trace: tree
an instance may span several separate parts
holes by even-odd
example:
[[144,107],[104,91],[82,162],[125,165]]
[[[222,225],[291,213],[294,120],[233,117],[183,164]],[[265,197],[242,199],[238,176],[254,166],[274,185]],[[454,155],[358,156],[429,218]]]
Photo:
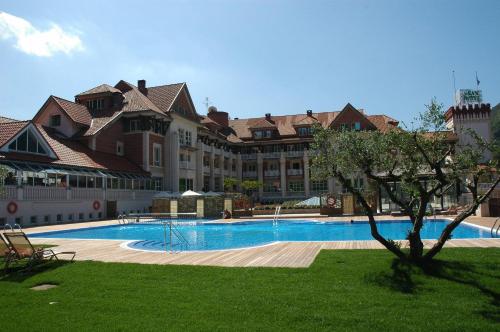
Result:
[[0,200],[5,193],[4,187],[4,183],[6,178],[8,174],[8,172],[6,168],[1,165],[0,166]]
[[[446,131],[443,107],[433,99],[419,118],[420,126],[415,129],[406,130],[395,128],[384,133],[377,131],[340,131],[328,128],[316,128],[313,148],[318,152],[312,163],[312,173],[314,179],[325,179],[333,176],[361,203],[368,217],[372,236],[401,259],[416,261],[430,260],[440,251],[447,240],[451,238],[453,230],[465,219],[474,213],[479,205],[490,195],[494,188],[500,182],[496,163],[481,164],[481,159],[487,149],[491,150],[492,146],[473,132],[469,132],[475,144],[457,145],[453,133]],[[412,226],[407,236],[409,252],[402,250],[399,243],[386,238],[379,233],[374,217],[375,208],[369,204],[368,192],[352,185],[349,178],[357,174],[363,174],[370,181],[385,190],[392,202],[398,205],[410,219]],[[436,243],[429,251],[424,252],[420,234],[428,205],[433,196],[439,196],[460,185],[468,189],[472,194],[472,202],[446,226]],[[489,188],[484,192],[479,191],[480,178],[492,178]],[[395,182],[400,187],[400,191],[396,190]]]
[[251,196],[252,192],[256,191],[257,190],[264,185],[263,184],[261,181],[255,180],[245,180],[241,182],[241,186],[244,191],[246,195]]
[[228,192],[233,191],[235,186],[237,185],[238,181],[236,178],[229,177],[225,177],[227,178],[224,178],[224,190]]

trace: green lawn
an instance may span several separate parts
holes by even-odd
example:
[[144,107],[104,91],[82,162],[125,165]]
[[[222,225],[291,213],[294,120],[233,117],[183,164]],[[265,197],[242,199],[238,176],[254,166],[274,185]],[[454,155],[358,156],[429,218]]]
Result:
[[[15,273],[0,278],[0,297],[3,308],[0,312],[0,325],[3,331],[52,330],[130,330],[134,331],[201,330],[209,331],[220,330],[287,330],[314,331],[318,330],[363,331],[500,331],[500,249],[446,249],[439,255],[440,261],[425,271],[396,263],[388,252],[383,250],[322,251],[309,269],[264,268],[229,268],[185,266],[168,266],[82,262],[59,264],[47,264],[28,275]],[[41,283],[60,284],[57,288],[36,292],[28,288]]]

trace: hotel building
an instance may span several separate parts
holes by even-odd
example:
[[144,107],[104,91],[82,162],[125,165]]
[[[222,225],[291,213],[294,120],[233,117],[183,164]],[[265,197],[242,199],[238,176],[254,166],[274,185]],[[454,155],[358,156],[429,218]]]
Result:
[[[224,190],[224,178],[229,177],[242,181],[249,179],[262,181],[263,185],[255,195],[263,202],[303,199],[325,192],[342,192],[342,188],[332,179],[325,181],[312,181],[310,177],[311,144],[313,140],[311,129],[316,124],[326,127],[386,131],[398,125],[398,121],[385,115],[370,115],[348,104],[340,111],[316,113],[308,110],[302,114],[275,116],[269,113],[262,117],[244,119],[230,118],[228,113],[210,107],[206,116],[197,114],[186,83],[148,87],[145,80],[139,80],[137,86],[121,80],[114,86],[104,84],[75,95],[74,102],[51,95],[30,122],[0,117],[0,162],[8,171],[4,190],[0,195],[0,223],[16,223],[26,225],[90,220],[115,217],[118,213],[147,212],[151,204],[153,195],[159,191],[181,192],[187,190],[220,192]],[[364,178],[353,179],[356,185],[363,186]]]

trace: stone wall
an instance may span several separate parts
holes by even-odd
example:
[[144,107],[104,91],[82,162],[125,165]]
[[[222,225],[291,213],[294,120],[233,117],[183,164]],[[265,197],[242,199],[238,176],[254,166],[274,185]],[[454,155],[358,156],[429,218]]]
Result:
[[224,197],[220,196],[214,196],[212,197],[205,197],[204,208],[204,213],[205,217],[214,218],[222,218],[222,213],[224,209]]
[[178,199],[178,213],[193,213],[197,211],[196,206],[196,202],[198,198],[195,196],[191,197],[183,197]]

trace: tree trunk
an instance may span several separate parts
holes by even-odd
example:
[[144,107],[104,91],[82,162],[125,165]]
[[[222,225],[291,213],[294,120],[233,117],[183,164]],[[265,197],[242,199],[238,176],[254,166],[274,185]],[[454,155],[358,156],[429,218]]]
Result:
[[424,246],[420,235],[420,230],[416,231],[411,231],[408,236],[408,239],[410,248],[409,259],[413,261],[418,261],[422,259]]

